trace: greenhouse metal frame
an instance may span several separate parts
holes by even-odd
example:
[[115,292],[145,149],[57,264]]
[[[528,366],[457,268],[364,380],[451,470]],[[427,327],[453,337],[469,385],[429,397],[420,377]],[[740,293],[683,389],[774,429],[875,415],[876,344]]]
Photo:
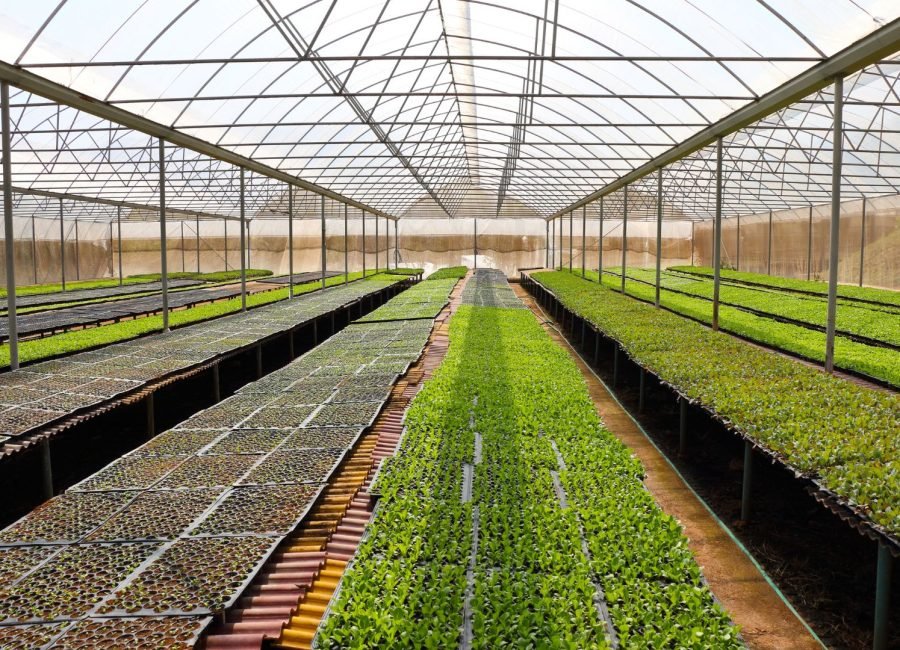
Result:
[[[197,272],[201,262],[201,223],[223,222],[226,271],[229,221],[239,224],[242,310],[246,310],[250,223],[287,220],[289,296],[293,296],[295,222],[319,223],[321,287],[327,282],[326,221],[342,225],[344,275],[348,273],[348,220],[361,218],[365,272],[367,216],[375,219],[375,268],[400,266],[403,223],[418,223],[422,232],[438,220],[472,220],[472,261],[479,264],[479,221],[542,220],[543,240],[535,247],[546,268],[621,269],[621,292],[625,294],[629,225],[644,223],[655,248],[655,307],[660,308],[664,225],[690,222],[692,263],[695,226],[711,225],[713,284],[711,328],[718,331],[724,227],[736,224],[736,269],[741,267],[741,218],[768,219],[766,266],[771,272],[774,213],[808,209],[805,279],[813,278],[814,215],[827,222],[827,314],[824,368],[834,371],[842,216],[849,201],[861,201],[862,232],[858,253],[859,286],[864,284],[867,206],[875,199],[900,195],[900,7],[885,2],[832,0],[819,16],[813,3],[718,3],[623,1],[602,12],[590,2],[548,0],[523,3],[485,0],[345,1],[168,2],[120,3],[89,13],[76,2],[63,0],[48,6],[0,5],[0,18],[13,17],[0,50],[0,115],[7,313],[11,370],[19,368],[16,299],[16,219],[30,220],[31,272],[38,283],[36,217],[58,222],[61,281],[65,291],[67,222],[72,222],[77,256],[79,221],[108,228],[110,270],[123,281],[122,223],[158,222],[163,330],[169,329],[167,224],[180,221],[182,268],[185,264],[185,225],[194,232]],[[621,242],[621,259],[604,259],[604,240],[614,234]],[[889,572],[890,553],[881,546],[878,571]]]

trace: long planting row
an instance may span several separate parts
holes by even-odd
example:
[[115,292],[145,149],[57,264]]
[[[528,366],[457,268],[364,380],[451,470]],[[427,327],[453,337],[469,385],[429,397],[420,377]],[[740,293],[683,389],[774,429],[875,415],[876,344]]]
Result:
[[566,272],[539,272],[531,277],[555,294],[564,306],[619,343],[629,356],[690,399],[717,414],[737,430],[834,493],[889,534],[900,534],[900,395],[868,389],[759,348],[666,311],[659,310]]
[[[743,272],[726,269],[722,269],[720,273],[722,278],[733,282],[754,285],[777,288],[789,291],[825,296],[829,293],[827,282],[801,280],[748,272]],[[859,301],[900,307],[900,292],[891,290],[840,284],[837,289],[837,295],[844,298]],[[712,277],[714,270],[709,267],[687,266],[674,266],[669,269],[678,272],[702,276]]]
[[242,388],[238,394],[186,420],[88,478],[0,533],[0,648],[17,649],[103,647],[102,640],[112,640],[117,647],[137,645],[139,640],[158,639],[157,647],[190,649],[211,618],[233,603],[278,544],[306,514],[340,460],[381,409],[397,377],[419,356],[431,330],[431,322],[417,321],[353,324],[288,366]]
[[0,375],[0,455],[4,450],[4,445],[34,429],[44,427],[76,411],[96,405],[123,393],[133,391],[156,379],[209,361],[295,327],[380,291],[395,283],[398,279],[381,277],[313,293],[303,297],[203,323],[38,364]]
[[[822,331],[805,326],[781,321],[767,315],[753,313],[743,308],[721,303],[719,313],[719,322],[722,329],[746,338],[820,363],[824,361],[826,334]],[[900,352],[894,349],[870,345],[837,335],[835,342],[835,363],[838,368],[870,377],[900,388]],[[679,284],[676,293],[665,286],[661,292],[661,304],[668,309],[708,324],[712,321],[712,304],[709,298],[682,294],[683,286]],[[845,308],[857,311],[870,311],[878,316],[869,319],[865,331],[893,342],[899,336],[896,331],[900,315],[891,314],[839,305],[838,316]],[[751,304],[765,312],[790,312],[797,316],[800,310],[818,312],[816,307],[786,306],[804,300],[796,296],[779,297],[773,294],[771,298],[754,298]],[[655,272],[629,271],[629,276],[636,273],[641,279],[626,277],[626,294],[645,301],[654,301],[655,289],[647,280]],[[745,295],[734,295],[732,291],[753,291],[722,287],[722,300],[743,304],[751,300]],[[619,290],[621,284],[621,276],[604,273],[603,285]],[[587,272],[585,277],[597,282],[597,272]],[[693,290],[703,292],[703,288],[699,287]]]
[[512,305],[517,301],[501,276],[478,271],[463,292],[463,303],[450,321],[450,352],[409,408],[401,449],[381,471],[373,488],[382,494],[374,520],[315,640],[319,648],[389,647],[394,648],[732,648],[741,647],[737,632],[709,593],[678,524],[660,511],[642,484],[643,467],[601,424],[576,366],[526,309],[475,305]]
[[[824,297],[787,292],[773,288],[748,286],[724,281],[720,287],[720,302],[778,318],[795,321],[824,331],[827,320],[827,302]],[[900,346],[900,308],[881,306],[839,298],[836,316],[836,328],[838,333],[850,337],[858,337],[876,344]],[[705,299],[711,301],[713,297],[713,279],[671,272],[662,272],[661,277],[661,287],[674,293],[680,293]],[[648,269],[628,269],[626,278],[655,284],[655,271]]]

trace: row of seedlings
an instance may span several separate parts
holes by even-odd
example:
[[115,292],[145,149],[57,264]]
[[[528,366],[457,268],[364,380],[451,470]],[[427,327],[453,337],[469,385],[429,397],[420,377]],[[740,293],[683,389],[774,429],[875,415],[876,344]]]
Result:
[[463,302],[450,321],[449,355],[411,404],[401,448],[382,469],[373,488],[382,494],[374,520],[315,640],[319,648],[376,647],[447,648],[550,647],[585,648],[633,647],[740,648],[738,632],[710,594],[677,522],[663,514],[643,486],[643,467],[601,424],[577,367],[514,296],[501,274],[478,270],[463,291]]
[[354,324],[286,367],[244,387],[239,393],[188,419],[76,485],[0,533],[0,648],[89,647],[103,639],[134,639],[130,647],[192,647],[212,618],[232,605],[278,544],[303,518],[348,450],[380,411],[397,377],[420,355],[430,331],[430,322]]
[[[54,305],[63,303],[67,304],[92,300],[101,300],[141,293],[161,292],[161,283],[157,281],[143,281],[141,282],[127,282],[122,285],[107,286],[85,289],[72,289],[65,291],[59,291],[39,293],[21,294],[22,288],[17,288],[16,302],[17,308],[42,307],[50,308]],[[169,279],[168,286],[169,290],[194,287],[205,283],[199,280]]]
[[[824,361],[827,302],[823,297],[785,292],[775,288],[742,286],[725,282],[720,287],[719,325],[722,330],[818,362]],[[835,342],[835,361],[838,368],[900,388],[900,307],[884,304],[878,305],[840,298],[837,314],[837,336]],[[685,274],[662,273],[660,303],[664,308],[706,324],[712,321],[713,282],[709,279]],[[649,303],[655,301],[655,270],[629,269],[627,273],[626,294]],[[621,276],[605,271],[603,284],[618,290],[621,286]],[[597,272],[588,272],[585,277],[597,281]]]
[[[900,482],[896,479],[900,465],[900,395],[862,386],[709,329],[693,321],[637,301],[566,272],[537,272],[530,277],[567,309],[602,332],[631,359],[699,408],[703,408],[771,457],[791,468],[797,476],[808,478],[823,492],[851,509],[887,538],[895,540],[900,532]],[[900,545],[893,541],[894,553],[900,553]]]
[[316,292],[295,299],[163,333],[152,335],[55,360],[35,364],[22,369],[0,375],[0,456],[5,442],[32,430],[43,427],[74,412],[93,407],[123,393],[133,391],[149,382],[209,361],[221,355],[234,352],[384,290],[396,281],[382,277]]

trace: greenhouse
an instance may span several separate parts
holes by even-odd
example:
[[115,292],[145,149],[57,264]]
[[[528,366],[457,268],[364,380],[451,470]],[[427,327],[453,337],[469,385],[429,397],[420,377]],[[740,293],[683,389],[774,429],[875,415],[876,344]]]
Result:
[[728,649],[900,649],[900,156],[900,4],[895,0],[179,0],[0,0],[0,140],[2,225],[0,331],[0,650],[121,649]]

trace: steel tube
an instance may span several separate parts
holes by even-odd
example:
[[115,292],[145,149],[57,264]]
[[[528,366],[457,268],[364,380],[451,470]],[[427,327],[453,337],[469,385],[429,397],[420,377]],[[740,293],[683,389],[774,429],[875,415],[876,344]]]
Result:
[[246,219],[245,210],[245,170],[241,168],[240,173],[239,211],[240,217],[240,261],[241,283],[241,311],[246,312],[246,277],[245,238]]
[[365,210],[362,210],[362,264],[363,278],[367,277],[366,276],[366,237],[365,232],[366,218],[366,214]]
[[657,212],[656,245],[655,284],[655,300],[654,304],[658,309],[660,306],[661,261],[662,217],[663,219],[662,188],[662,168],[659,168],[657,176]]
[[859,286],[863,287],[864,269],[864,255],[866,240],[866,233],[867,201],[865,196],[862,201],[862,217],[861,226],[860,249],[859,274]]
[[604,235],[603,231],[604,219],[604,197],[601,196],[600,201],[599,230],[598,261],[598,283],[602,285],[603,261],[603,239]]
[[812,240],[813,218],[813,207],[811,204],[808,209],[808,225],[807,260],[806,279],[808,282],[811,278],[812,256]]
[[769,209],[768,231],[767,242],[767,268],[766,273],[771,276],[772,260],[772,249],[773,227],[773,210]]
[[[168,284],[167,271],[166,201],[165,164],[165,141],[160,138],[158,142],[159,190],[160,239],[160,252],[162,299],[162,328],[164,332],[169,332]],[[152,394],[150,400],[152,411]]]
[[293,245],[294,241],[293,234],[293,219],[294,215],[293,204],[293,192],[291,186],[288,184],[288,239],[287,244],[288,248],[289,274],[289,290],[288,299],[294,298],[294,262]]
[[61,277],[61,287],[64,292],[66,289],[65,258],[65,240],[64,217],[63,199],[59,198],[60,240]]
[[75,271],[76,281],[80,280],[80,262],[79,239],[78,220],[76,216],[74,219],[74,231],[75,245],[74,249],[75,263]]
[[348,212],[348,206],[345,202],[344,207],[344,284],[348,284]]
[[825,368],[828,373],[833,372],[834,366],[834,352],[836,321],[838,269],[838,261],[840,226],[843,134],[843,77],[839,76],[834,79],[833,138],[832,182],[828,295],[826,334]]
[[477,241],[477,216],[473,220],[473,254],[474,252],[473,265],[476,270],[478,268],[477,263],[478,252]]
[[582,274],[582,278],[585,278],[586,272],[586,205],[582,207]]
[[9,84],[3,80],[0,84],[0,121],[2,121],[2,139],[0,139],[0,155],[2,155],[2,167],[4,219],[4,234],[7,301],[8,340],[10,356],[10,369],[15,370],[19,368],[18,347],[18,339],[14,253],[13,207],[12,198],[11,159],[12,148],[11,143],[11,127],[9,97]]
[[712,319],[711,325],[713,331],[719,331],[719,307],[720,285],[721,256],[722,220],[723,176],[723,143],[721,137],[716,143],[716,197],[713,250],[713,286]]
[[37,250],[36,227],[36,220],[34,215],[31,216],[32,244],[32,256],[33,276],[34,284],[38,284],[37,261]]
[[123,286],[123,271],[122,248],[121,225],[121,206],[117,206],[117,239],[118,261],[118,265],[119,285]]
[[627,223],[628,201],[628,186],[626,185],[623,190],[624,194],[623,203],[622,243],[622,257],[621,280],[621,293],[625,295],[625,293],[627,258]]
[[573,269],[573,211],[569,211],[569,268],[570,274]]
[[200,218],[198,213],[195,218],[196,251],[196,272],[199,274],[201,271],[201,264],[200,259],[201,259],[200,236]]
[[[326,233],[325,210],[325,196],[320,196],[320,210],[321,232],[321,288],[325,290],[327,261],[326,254]],[[376,225],[377,223],[377,216],[376,218]]]
[[545,268],[549,268],[550,260],[550,222],[545,220]]

